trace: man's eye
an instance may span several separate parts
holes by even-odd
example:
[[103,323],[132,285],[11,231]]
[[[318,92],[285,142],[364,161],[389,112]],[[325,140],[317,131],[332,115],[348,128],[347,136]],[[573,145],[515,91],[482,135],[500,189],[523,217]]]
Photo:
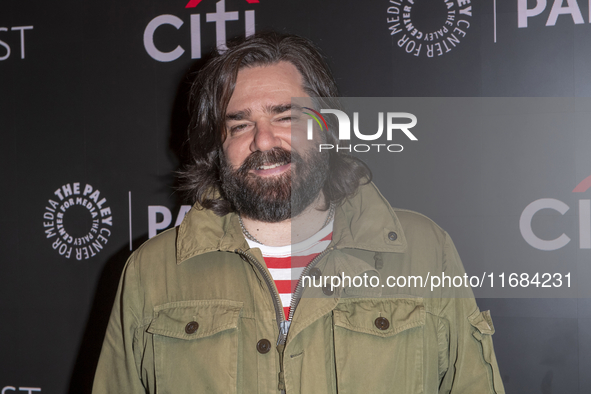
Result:
[[246,128],[248,126],[245,124],[237,124],[239,125],[235,125],[229,128],[231,133],[235,133],[240,131]]
[[278,120],[281,122],[288,122],[295,118],[291,116],[285,116],[287,117],[283,117]]

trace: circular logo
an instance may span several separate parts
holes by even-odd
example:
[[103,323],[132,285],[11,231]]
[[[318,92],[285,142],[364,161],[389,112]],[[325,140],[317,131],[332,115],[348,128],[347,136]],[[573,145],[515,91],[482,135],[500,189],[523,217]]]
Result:
[[395,40],[396,45],[407,53],[412,55],[432,58],[437,56],[441,56],[451,51],[459,45],[464,38],[469,27],[472,14],[471,0],[457,0],[453,1],[437,0],[390,0],[390,5],[387,10],[387,23],[390,34]]
[[69,259],[73,257],[77,260],[86,260],[98,254],[108,242],[111,233],[112,223],[112,215],[110,207],[106,206],[108,200],[102,196],[100,191],[87,183],[83,188],[79,182],[64,184],[54,192],[55,198],[49,199],[43,215],[43,226],[45,230],[46,237],[52,241],[52,248],[62,256]]

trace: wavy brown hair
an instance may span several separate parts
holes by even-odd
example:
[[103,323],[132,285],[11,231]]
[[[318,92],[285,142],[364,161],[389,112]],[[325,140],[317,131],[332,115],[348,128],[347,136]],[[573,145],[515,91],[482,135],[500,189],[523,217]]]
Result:
[[[191,161],[179,172],[180,190],[185,192],[188,199],[221,216],[234,211],[232,204],[224,198],[220,178],[220,158],[223,142],[226,136],[225,125],[226,110],[234,89],[239,70],[251,67],[272,65],[284,61],[293,64],[303,77],[303,89],[310,97],[321,98],[326,108],[339,108],[337,86],[326,62],[318,49],[311,41],[299,36],[265,32],[256,34],[245,39],[228,44],[228,49],[222,53],[216,53],[210,61],[199,71],[190,89],[189,110],[191,116],[187,138]],[[331,202],[337,204],[347,197],[355,193],[362,180],[369,182],[372,176],[369,168],[360,160],[346,153],[329,150],[329,175],[323,189],[327,208]],[[334,145],[339,143],[335,132],[328,132],[327,142]],[[338,130],[333,124],[328,130]],[[331,119],[326,120],[330,125]]]

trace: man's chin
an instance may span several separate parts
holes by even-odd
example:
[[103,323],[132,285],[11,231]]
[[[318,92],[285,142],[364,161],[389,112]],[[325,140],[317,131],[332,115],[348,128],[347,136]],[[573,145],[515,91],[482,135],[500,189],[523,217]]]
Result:
[[[290,204],[291,198],[291,187],[280,182],[266,182],[263,184],[260,182],[256,182],[255,184],[246,186],[243,191],[247,196],[252,196],[251,200],[257,201],[259,206],[260,202],[272,206],[285,206],[286,204]],[[280,176],[272,177],[273,178],[277,178]]]
[[272,223],[280,222],[291,218],[291,202],[288,200],[272,198],[268,196],[259,196],[258,201],[251,201],[251,204],[245,205],[240,209],[240,214],[244,217],[261,222]]
[[[307,162],[294,153],[291,157],[274,157],[264,158],[256,162],[243,164],[244,168],[234,170],[226,163],[222,163],[222,188],[226,198],[242,216],[258,221],[271,223],[286,220],[298,215],[306,208],[315,201],[321,190],[325,180],[325,172],[328,167],[328,162],[321,157],[315,156]],[[287,163],[278,166],[268,163]]]

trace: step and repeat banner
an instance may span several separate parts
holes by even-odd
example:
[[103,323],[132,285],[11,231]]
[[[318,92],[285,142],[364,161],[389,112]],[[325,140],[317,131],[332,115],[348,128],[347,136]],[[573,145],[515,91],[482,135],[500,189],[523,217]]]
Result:
[[[451,234],[469,273],[489,286],[475,291],[481,310],[490,309],[496,328],[494,339],[500,370],[508,393],[591,393],[591,307],[586,286],[591,277],[591,103],[591,11],[586,0],[370,0],[275,1],[265,0],[184,0],[28,2],[5,0],[0,3],[0,157],[3,189],[0,194],[2,262],[0,274],[0,393],[89,393],[111,307],[123,265],[133,250],[150,237],[179,224],[190,207],[176,191],[175,173],[186,160],[187,95],[192,79],[216,46],[224,46],[227,40],[269,30],[298,34],[311,39],[324,51],[344,97],[394,98],[391,111],[417,114],[412,139],[399,131],[378,155],[370,154],[377,148],[362,140],[355,152],[370,164],[376,184],[393,206],[425,213]],[[357,111],[368,120],[364,134],[376,127],[376,108]],[[528,291],[546,284],[552,287],[543,292]]]

